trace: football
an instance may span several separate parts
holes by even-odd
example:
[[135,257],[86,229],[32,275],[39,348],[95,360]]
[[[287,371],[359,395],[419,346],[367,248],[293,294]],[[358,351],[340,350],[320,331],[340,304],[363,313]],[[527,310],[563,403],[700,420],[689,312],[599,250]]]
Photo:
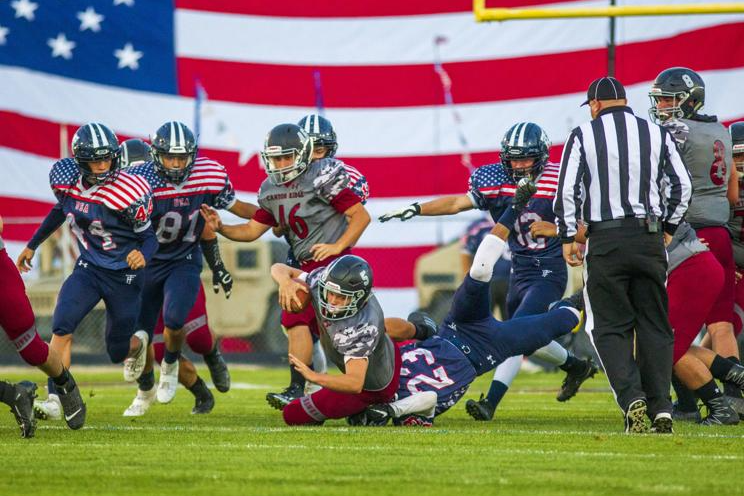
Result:
[[298,278],[293,280],[298,283],[308,290],[307,292],[300,289],[296,291],[297,298],[300,302],[299,306],[294,300],[291,303],[291,313],[299,313],[306,309],[306,308],[310,303],[311,297],[308,284]]

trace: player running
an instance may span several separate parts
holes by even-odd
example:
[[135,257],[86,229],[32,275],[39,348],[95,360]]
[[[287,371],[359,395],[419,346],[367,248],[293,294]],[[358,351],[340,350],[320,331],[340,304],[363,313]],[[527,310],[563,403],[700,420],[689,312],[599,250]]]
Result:
[[[129,172],[145,179],[153,191],[154,205],[152,218],[155,225],[159,248],[146,272],[142,309],[137,326],[152,337],[158,318],[162,311],[164,326],[164,349],[159,382],[155,395],[160,403],[169,403],[175,397],[179,376],[197,397],[196,411],[202,402],[206,411],[193,413],[205,413],[210,410],[211,394],[196,373],[192,365],[188,366],[187,374],[179,373],[179,362],[188,363],[181,357],[181,349],[186,338],[185,324],[198,296],[201,285],[202,251],[199,241],[204,229],[204,221],[199,213],[200,205],[224,209],[244,218],[250,218],[256,210],[255,206],[237,200],[231,183],[223,166],[207,158],[197,158],[197,143],[192,131],[181,122],[171,121],[162,125],[152,138],[152,161],[130,168]],[[154,383],[151,355],[142,372],[129,370],[131,380],[138,376],[139,391],[138,398],[152,401]]]
[[[262,156],[268,177],[261,185],[258,200],[260,208],[247,224],[224,226],[216,212],[207,206],[202,208],[202,213],[215,231],[234,241],[253,241],[273,227],[280,226],[286,231],[292,249],[303,271],[309,272],[316,268],[326,266],[332,261],[348,253],[369,223],[370,218],[359,197],[349,188],[350,178],[342,162],[331,157],[312,161],[313,143],[307,132],[295,124],[282,124],[273,128],[267,136]],[[310,333],[319,334],[312,308],[308,307],[302,312],[295,315],[283,310],[282,323],[290,337],[289,354],[304,353],[299,359],[307,365],[312,359],[312,343]],[[270,405],[278,409],[304,394],[304,378],[293,377],[293,385],[282,393],[269,393],[266,398]]]
[[[552,204],[555,196],[560,165],[548,162],[550,142],[545,132],[535,123],[523,122],[513,125],[504,135],[501,145],[501,162],[477,168],[470,176],[468,194],[442,197],[422,204],[415,203],[398,211],[389,212],[379,218],[382,223],[397,217],[403,221],[418,215],[431,216],[450,215],[475,208],[489,211],[493,219],[509,229],[508,241],[512,256],[512,270],[507,297],[507,311],[509,319],[546,312],[549,304],[560,299],[566,289],[567,273],[560,242],[554,239],[536,238],[531,235],[530,226],[537,222],[554,223],[555,217]],[[557,401],[566,401],[575,395],[582,383],[596,373],[597,368],[590,359],[578,359],[558,343],[551,341],[535,352],[535,356],[568,372],[557,397]],[[520,369],[522,357],[513,356],[497,367],[487,396],[478,401],[468,400],[466,410],[476,420],[492,420],[496,408]],[[504,214],[512,214],[510,207],[518,182],[523,179],[534,181],[538,190],[517,218],[505,218]]]
[[[86,315],[103,299],[106,307],[106,349],[112,363],[130,362],[143,366],[149,339],[144,332],[135,333],[135,324],[140,307],[144,268],[157,249],[157,239],[149,221],[152,204],[151,191],[145,180],[119,169],[119,140],[108,127],[96,122],[78,128],[71,144],[73,157],[56,161],[50,173],[50,185],[58,201],[17,259],[17,267],[23,272],[30,270],[31,261],[38,246],[67,219],[77,242],[80,256],[71,275],[65,280],[59,293],[53,319],[52,350],[59,355],[65,367],[69,367],[73,333]],[[62,409],[68,426],[79,429],[84,423],[85,409],[81,402],[75,411],[69,412],[65,401],[70,389],[50,379],[48,383],[49,396],[47,401],[39,403],[37,412],[44,418],[60,418]]]

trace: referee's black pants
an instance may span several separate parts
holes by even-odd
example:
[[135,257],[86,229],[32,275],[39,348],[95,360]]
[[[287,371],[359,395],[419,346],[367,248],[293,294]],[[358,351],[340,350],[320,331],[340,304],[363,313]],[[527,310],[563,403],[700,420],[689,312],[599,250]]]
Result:
[[670,389],[673,360],[673,334],[668,318],[668,302],[666,288],[667,260],[662,233],[648,233],[645,227],[624,227],[590,232],[585,261],[585,294],[587,321],[586,328],[604,367],[619,406],[625,412],[630,404],[637,399],[646,399],[650,418],[661,412],[672,412]]

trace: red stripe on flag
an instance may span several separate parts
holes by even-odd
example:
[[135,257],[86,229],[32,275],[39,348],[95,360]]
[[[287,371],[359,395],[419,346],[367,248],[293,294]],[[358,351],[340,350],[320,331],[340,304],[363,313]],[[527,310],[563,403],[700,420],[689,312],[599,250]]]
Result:
[[6,197],[0,196],[0,205],[2,205],[2,210],[0,214],[3,218],[4,224],[2,235],[3,239],[7,241],[14,241],[25,242],[30,240],[43,218],[47,216],[53,206],[52,203],[16,198]]
[[[315,106],[314,72],[321,71],[325,106],[331,108],[366,108],[441,105],[444,101],[442,86],[431,64],[359,66],[325,66],[279,65],[222,61],[179,57],[179,87],[182,95],[195,96],[194,80],[199,79],[212,100],[269,105]],[[503,59],[449,63],[442,64],[453,81],[452,96],[455,103],[472,103],[514,100],[585,92],[591,75],[606,74],[607,49],[598,48],[570,52]],[[626,85],[652,80],[662,69],[676,65],[694,67],[697,71],[736,68],[744,57],[743,23],[734,23],[686,32],[670,38],[619,45],[617,49],[618,78]],[[562,77],[552,78],[547,85],[544,77],[525,76],[516,85],[514,79],[503,75],[554,75],[558,70]],[[707,50],[708,46],[725,46],[726,50]],[[568,67],[580,67],[581,71],[561,70]]]
[[353,253],[363,258],[369,262],[373,270],[374,286],[380,288],[409,288],[414,286],[414,269],[416,260],[422,255],[436,249],[436,246],[409,246],[406,247],[353,248]]
[[[279,17],[336,17],[368,17],[399,16],[473,12],[473,0],[377,0],[373,1],[323,0],[287,0],[280,2],[268,2],[264,0],[175,0],[176,8],[234,14]],[[546,0],[487,0],[486,7],[522,7],[547,4]]]

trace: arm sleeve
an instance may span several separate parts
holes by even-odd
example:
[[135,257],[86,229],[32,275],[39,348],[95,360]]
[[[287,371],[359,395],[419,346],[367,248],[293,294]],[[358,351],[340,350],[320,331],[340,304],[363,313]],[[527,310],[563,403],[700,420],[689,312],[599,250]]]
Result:
[[581,206],[582,183],[583,171],[586,162],[581,141],[581,131],[577,128],[569,135],[564,148],[561,163],[561,167],[557,192],[553,205],[558,226],[559,236],[565,241],[572,242],[577,232],[577,219]]
[[252,219],[259,223],[273,227],[277,226],[278,224],[271,213],[266,210],[259,208],[254,215]]
[[335,198],[346,191],[357,198],[358,202],[360,201],[358,196],[353,194],[349,188],[350,179],[342,162],[335,160],[331,160],[323,164],[318,174],[313,181],[313,186],[321,199],[327,203],[332,204]]
[[225,184],[223,188],[215,199],[213,207],[216,209],[230,209],[235,203],[237,201],[234,189],[229,178],[225,172]]
[[35,250],[55,231],[63,224],[66,218],[60,203],[57,203],[51,210],[42,222],[27,245],[28,248]]
[[481,210],[488,210],[487,201],[484,195],[480,190],[482,181],[482,176],[481,169],[476,169],[471,175],[468,181],[468,190],[467,194],[474,208]]
[[362,202],[361,198],[350,189],[348,188],[343,190],[331,200],[330,205],[338,212],[342,213],[344,212],[354,205]]
[[687,210],[692,192],[692,187],[689,173],[680,155],[674,140],[667,130],[662,130],[665,147],[662,172],[664,189],[663,193],[666,200],[666,211],[664,217],[664,230],[672,236]]
[[211,239],[203,239],[199,242],[202,249],[204,258],[209,266],[210,270],[215,271],[216,268],[224,264],[220,253],[219,244],[217,238]]

